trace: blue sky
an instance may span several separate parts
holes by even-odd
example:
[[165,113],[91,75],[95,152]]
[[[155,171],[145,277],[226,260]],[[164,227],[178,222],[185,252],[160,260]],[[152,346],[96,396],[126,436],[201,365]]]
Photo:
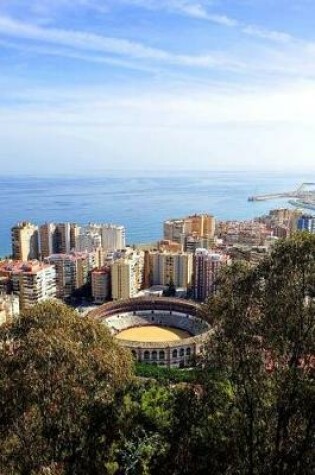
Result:
[[155,170],[159,169],[256,170],[315,170],[315,0],[8,0],[0,0],[0,155],[1,171],[5,173],[82,173],[115,168]]

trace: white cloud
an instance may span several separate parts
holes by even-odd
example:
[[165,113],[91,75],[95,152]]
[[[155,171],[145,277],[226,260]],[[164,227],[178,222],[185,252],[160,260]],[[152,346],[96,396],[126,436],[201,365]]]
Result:
[[245,67],[242,62],[223,54],[213,53],[215,54],[197,55],[175,54],[156,48],[152,48],[142,44],[124,39],[104,36],[82,31],[67,30],[54,28],[46,28],[28,23],[17,21],[8,17],[0,16],[0,34],[10,37],[42,42],[49,44],[60,45],[72,48],[81,51],[92,51],[129,57],[137,59],[148,60],[180,65],[207,68],[221,68],[233,70]]
[[267,30],[256,26],[250,25],[249,25],[242,28],[242,32],[248,35],[277,42],[282,43],[288,43],[292,41],[294,41],[294,39],[290,34],[282,32],[270,30]]

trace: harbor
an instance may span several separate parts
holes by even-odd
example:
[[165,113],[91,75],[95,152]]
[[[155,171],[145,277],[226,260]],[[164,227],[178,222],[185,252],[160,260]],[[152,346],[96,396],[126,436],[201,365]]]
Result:
[[248,201],[254,202],[258,202],[276,199],[288,199],[288,203],[293,206],[297,208],[315,210],[315,182],[308,182],[306,183],[302,183],[298,189],[294,191],[283,192],[275,193],[271,193],[260,195],[253,195],[248,198]]

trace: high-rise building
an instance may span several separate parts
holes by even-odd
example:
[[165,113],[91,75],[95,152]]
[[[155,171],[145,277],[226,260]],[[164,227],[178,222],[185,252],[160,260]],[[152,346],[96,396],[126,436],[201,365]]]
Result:
[[300,231],[307,231],[310,233],[315,233],[315,216],[311,215],[308,215],[304,214],[297,219],[297,230]]
[[92,252],[96,250],[97,249],[101,248],[102,241],[101,239],[101,235],[95,232],[93,232],[86,228],[82,228],[79,234],[77,235],[76,240],[75,250],[78,252]]
[[214,253],[205,249],[198,249],[194,256],[194,296],[196,300],[200,300],[202,301],[206,299],[215,292],[216,288],[216,279],[219,271],[222,265],[227,263],[228,259],[226,255],[222,254]]
[[[144,274],[149,276],[150,285],[161,285],[165,286],[173,283],[176,287],[187,288],[192,284],[193,264],[193,258],[192,254],[177,252],[178,253],[166,252],[149,252],[149,259],[145,259],[145,269]],[[147,267],[149,264],[149,272]]]
[[187,235],[191,234],[201,236],[206,236],[213,239],[215,232],[215,220],[214,216],[206,214],[202,214],[198,215],[196,214],[189,216],[185,219],[185,224],[184,233]]
[[0,270],[0,276],[4,276],[11,281],[10,290],[19,297],[19,303],[21,309],[27,308],[39,302],[56,297],[56,274],[54,266],[45,264],[36,260],[31,261],[8,261],[2,264]]
[[135,297],[141,288],[142,287],[143,271],[143,253],[132,253],[125,257],[115,260],[112,265],[111,272],[111,280],[112,298],[115,300]]
[[103,249],[111,251],[119,249],[124,249],[126,245],[125,238],[125,230],[124,226],[121,226],[109,224],[107,225],[102,225],[101,233],[102,239],[102,245]]
[[103,268],[95,269],[91,273],[92,296],[95,303],[99,304],[104,302],[110,298],[111,290],[111,266],[104,266]]
[[55,253],[57,248],[56,241],[56,225],[53,223],[45,223],[39,227],[39,241],[40,255],[42,259],[50,255]]
[[38,228],[38,227],[28,222],[21,222],[14,226],[11,230],[12,247],[12,251],[13,259],[17,260],[26,261],[39,258]]
[[183,219],[171,219],[173,220],[169,220],[165,221],[163,226],[164,230],[164,240],[172,241],[174,242],[181,243],[182,237],[184,233],[185,220]]
[[125,231],[125,227],[120,225],[110,224],[100,224],[90,223],[87,228],[90,233],[95,234],[99,234],[101,238],[101,242],[102,248],[106,251],[112,251],[125,249],[126,245]]
[[56,231],[55,252],[62,254],[68,254],[75,249],[76,241],[76,237],[79,231],[79,228],[75,223],[60,223],[56,224]]
[[181,219],[175,219],[164,221],[164,240],[173,241],[181,244],[181,250],[186,251],[185,247],[185,240],[190,237],[201,242],[213,242],[215,231],[215,219],[212,215],[204,214],[199,215],[195,214]]
[[49,256],[53,254],[65,254],[69,253],[73,250],[75,250],[76,244],[76,240],[80,230],[80,228],[77,224],[73,223],[46,223],[41,225],[39,229],[40,253],[42,259]]
[[82,288],[89,280],[89,274],[96,266],[95,256],[94,253],[83,253],[74,252],[67,254],[54,254],[46,258],[45,261],[55,266],[56,270],[56,275],[57,297],[61,299],[68,299],[77,290]]

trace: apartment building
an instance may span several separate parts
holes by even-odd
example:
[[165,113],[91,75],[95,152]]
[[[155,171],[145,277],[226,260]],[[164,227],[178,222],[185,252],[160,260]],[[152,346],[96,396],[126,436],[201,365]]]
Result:
[[143,253],[130,253],[129,255],[113,261],[111,269],[111,284],[112,298],[115,300],[135,297],[136,295],[142,287],[143,279],[143,272],[144,258]]
[[111,294],[111,266],[105,266],[98,269],[94,269],[91,273],[91,281],[92,295],[94,303],[100,304],[106,301],[110,298]]
[[12,227],[11,232],[12,251],[13,259],[22,261],[26,261],[39,258],[38,226],[36,226],[29,222],[21,222]]
[[0,278],[5,279],[10,281],[10,290],[15,295],[19,297],[19,303],[21,310],[22,310],[44,300],[51,299],[56,297],[56,273],[53,265],[45,264],[36,260],[35,260],[25,262],[19,261],[7,261],[1,264],[0,269]]
[[176,252],[160,252],[149,252],[145,259],[145,264],[144,275],[149,277],[149,285],[161,285],[166,286],[173,282],[176,287],[187,288],[192,284],[193,266],[193,255],[188,253]]
[[196,300],[204,301],[206,299],[214,293],[216,289],[216,280],[219,271],[222,265],[228,263],[228,256],[224,254],[214,253],[205,249],[198,249],[194,256],[194,296]]
[[67,254],[74,250],[75,250],[77,237],[80,231],[80,228],[77,224],[65,222],[66,223],[46,223],[40,226],[39,231],[39,240],[40,254],[42,259],[43,259],[53,254]]
[[164,234],[164,240],[173,241],[181,244],[181,250],[185,250],[185,241],[190,237],[197,240],[202,241],[208,240],[209,242],[213,241],[215,233],[215,220],[214,216],[206,214],[194,214],[181,219],[174,219],[165,221],[163,226]]
[[96,266],[97,268],[95,254],[93,253],[86,253],[72,252],[68,254],[54,254],[46,258],[44,261],[56,267],[56,277],[57,297],[64,300],[70,298],[76,290],[80,289],[89,282],[89,274]]

